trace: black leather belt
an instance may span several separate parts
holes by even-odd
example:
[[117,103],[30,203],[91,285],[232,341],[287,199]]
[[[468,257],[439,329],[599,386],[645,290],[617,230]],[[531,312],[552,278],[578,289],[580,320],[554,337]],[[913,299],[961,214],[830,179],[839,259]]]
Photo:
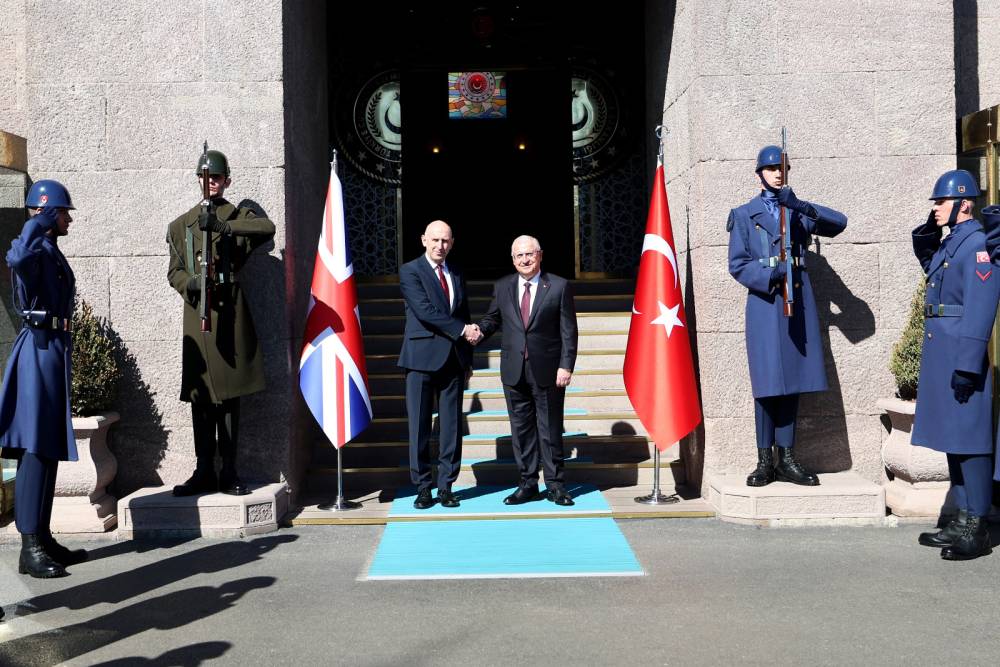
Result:
[[924,317],[961,317],[964,311],[963,305],[940,304],[925,304],[924,309]]
[[26,311],[23,316],[25,324],[31,328],[47,330],[51,330],[71,332],[73,330],[71,318],[62,318],[50,315],[49,311]]

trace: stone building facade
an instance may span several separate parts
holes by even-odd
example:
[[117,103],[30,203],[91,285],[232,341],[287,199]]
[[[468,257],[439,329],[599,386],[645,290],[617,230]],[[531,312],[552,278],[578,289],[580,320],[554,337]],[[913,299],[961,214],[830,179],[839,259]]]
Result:
[[[1000,56],[988,39],[1000,30],[1000,0],[834,0],[818,3],[801,0],[646,1],[646,122],[665,124],[668,190],[697,357],[705,420],[684,451],[694,473],[747,471],[754,455],[752,403],[743,351],[743,291],[726,273],[727,210],[754,195],[753,159],[759,146],[776,141],[782,126],[788,127],[796,192],[844,211],[851,220],[847,232],[815,249],[812,269],[825,336],[832,391],[805,399],[800,432],[802,460],[822,471],[851,469],[876,482],[883,474],[878,450],[885,433],[875,401],[894,392],[885,360],[905,321],[907,304],[920,276],[909,246],[909,230],[925,218],[929,189],[938,175],[956,164],[956,115],[1000,103]],[[246,401],[242,427],[247,477],[296,484],[303,476],[314,431],[297,391],[296,370],[331,146],[329,115],[327,17],[338,5],[309,0],[231,0],[172,3],[3,0],[0,4],[0,129],[27,137],[30,177],[59,179],[70,187],[78,210],[72,233],[62,244],[77,273],[80,293],[111,324],[128,350],[115,449],[119,460],[118,492],[181,481],[194,465],[189,412],[179,396],[181,306],[166,280],[166,224],[199,200],[193,169],[203,140],[227,153],[234,170],[230,195],[257,203],[278,226],[273,245],[252,260],[244,276],[267,361],[268,390]],[[656,146],[646,143],[647,162]]]

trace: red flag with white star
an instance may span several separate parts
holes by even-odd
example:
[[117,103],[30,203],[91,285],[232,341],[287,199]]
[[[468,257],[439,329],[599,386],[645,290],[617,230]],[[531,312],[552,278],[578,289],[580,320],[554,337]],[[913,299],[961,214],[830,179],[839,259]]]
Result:
[[664,168],[661,162],[657,167],[643,244],[623,371],[625,387],[636,414],[661,452],[691,432],[701,420],[701,416],[692,355],[688,333],[664,179]]

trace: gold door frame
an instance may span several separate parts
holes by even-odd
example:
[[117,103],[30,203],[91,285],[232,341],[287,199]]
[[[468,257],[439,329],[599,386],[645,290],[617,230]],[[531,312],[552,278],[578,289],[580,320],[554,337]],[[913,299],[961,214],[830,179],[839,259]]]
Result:
[[[977,161],[979,168],[973,171],[981,182],[984,170],[986,183],[985,194],[986,205],[1000,204],[1000,195],[998,191],[998,157],[1000,150],[1000,104],[962,117],[961,122],[962,151],[961,158],[962,162]],[[993,371],[993,402],[994,424],[1000,412],[1000,380],[997,364],[1000,359],[1000,316],[994,323],[992,336],[988,347]]]

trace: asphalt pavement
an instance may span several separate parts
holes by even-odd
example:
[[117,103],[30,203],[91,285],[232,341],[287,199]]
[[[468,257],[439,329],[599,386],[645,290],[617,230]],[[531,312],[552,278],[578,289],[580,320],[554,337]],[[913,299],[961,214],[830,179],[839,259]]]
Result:
[[0,625],[0,665],[463,665],[887,665],[996,664],[1000,648],[995,597],[1000,586],[1000,552],[971,562],[943,562],[937,551],[917,545],[917,534],[930,526],[755,528],[707,519],[618,521],[647,575],[642,577],[443,580],[439,581],[367,581],[363,578],[383,530],[381,526],[306,526],[242,540],[197,539],[180,542],[65,542],[94,549],[92,561],[71,568],[71,576],[48,581],[17,575],[17,546],[0,544],[0,601],[8,617]]

